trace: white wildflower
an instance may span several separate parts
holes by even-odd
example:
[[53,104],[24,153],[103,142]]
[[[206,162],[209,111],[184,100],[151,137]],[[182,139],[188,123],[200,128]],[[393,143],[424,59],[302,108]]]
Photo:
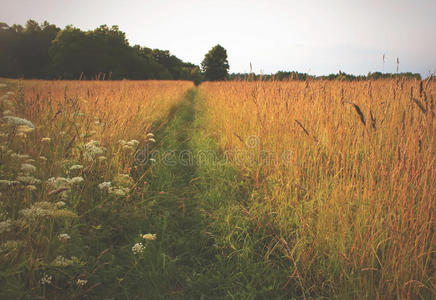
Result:
[[99,156],[98,158],[98,162],[99,160],[101,162],[106,160],[107,158],[104,156]]
[[156,161],[156,159],[152,158],[149,159],[150,162],[155,163]]
[[21,184],[22,183],[16,180],[6,180],[0,179],[0,186],[4,186],[9,187],[16,186]]
[[117,196],[121,196],[119,197],[125,196],[128,192],[129,194],[130,189],[128,188],[119,187],[117,188],[110,188],[109,190],[109,194],[110,194]]
[[98,186],[99,189],[102,190],[108,189],[112,186],[111,182],[102,182],[104,183],[100,183]]
[[56,202],[55,204],[57,208],[61,208],[65,206],[66,205],[65,202],[61,201]]
[[154,134],[153,133],[149,133],[148,132],[147,137],[153,138],[154,136]]
[[135,255],[142,254],[144,252],[145,248],[145,246],[141,243],[137,243],[132,247],[132,251]]
[[66,258],[62,256],[57,256],[51,263],[50,265],[56,267],[65,267],[70,266],[74,264],[74,261],[71,259]]
[[18,160],[23,160],[28,159],[31,157],[28,155],[24,154],[12,153],[11,156],[11,158]]
[[61,241],[66,241],[70,239],[71,238],[70,235],[69,235],[65,233],[62,233],[58,235],[58,239]]
[[9,232],[11,230],[12,224],[11,220],[8,219],[8,220],[0,222],[0,234],[4,233],[5,232]]
[[69,168],[70,171],[81,170],[83,169],[83,166],[81,165],[74,165]]
[[51,284],[52,282],[52,276],[50,275],[44,274],[40,281],[42,285]]
[[79,177],[73,177],[70,181],[71,184],[78,184],[84,181],[83,177],[77,176]]
[[51,138],[49,137],[43,137],[41,140],[41,142],[45,143],[46,141],[46,143],[51,142]]
[[137,147],[135,146],[139,145],[139,141],[134,139],[130,140],[128,143],[127,141],[127,145],[134,147]]
[[105,149],[105,148],[100,145],[100,142],[93,140],[82,146],[84,159],[85,158],[88,161],[92,161],[94,158],[99,156],[104,153]]
[[64,188],[68,188],[68,190],[71,186],[71,184],[70,179],[62,177],[56,177],[58,178],[52,177],[48,179],[47,182],[49,186],[55,189]]
[[17,179],[19,181],[26,184],[31,185],[35,185],[40,183],[42,181],[31,176],[18,176]]
[[88,281],[84,279],[77,279],[76,283],[78,287],[79,286],[83,286],[86,285]]
[[19,248],[23,246],[25,243],[24,241],[16,240],[8,240],[0,246],[0,249],[3,250],[14,250]]
[[37,190],[37,187],[33,185],[29,185],[25,187],[27,188],[26,189],[30,191],[31,191]]
[[37,220],[41,218],[49,217],[56,218],[76,218],[77,214],[69,210],[65,209],[60,209],[53,203],[45,201],[35,202],[31,207],[18,211],[25,221],[33,221]]
[[39,159],[43,161],[47,161],[47,158],[44,156],[39,156]]
[[145,240],[156,240],[157,237],[156,234],[147,233],[147,234],[142,235],[142,238]]
[[3,118],[7,121],[8,125],[13,126],[17,126],[24,125],[33,128],[35,127],[31,121],[25,119],[12,116],[4,116]]
[[148,141],[154,143],[157,141],[153,138],[149,138]]
[[32,173],[36,171],[36,167],[34,165],[26,163],[22,163],[24,164],[21,164],[21,171],[26,174],[28,174]]
[[123,150],[128,151],[133,151],[134,150],[131,146],[126,144],[127,145],[123,145],[122,148]]

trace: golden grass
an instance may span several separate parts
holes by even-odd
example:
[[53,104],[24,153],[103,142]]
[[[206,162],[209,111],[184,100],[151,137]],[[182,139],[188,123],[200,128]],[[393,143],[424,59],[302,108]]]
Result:
[[[295,268],[290,271],[290,278],[299,284],[305,295],[356,295],[384,299],[393,297],[408,298],[435,294],[435,198],[436,175],[435,162],[435,133],[434,100],[436,96],[436,83],[427,81],[380,80],[355,82],[321,81],[293,82],[222,82],[201,84],[199,91],[204,100],[205,116],[210,134],[218,140],[224,150],[244,149],[249,155],[233,157],[234,164],[254,180],[250,215],[262,216],[261,210],[268,215],[266,227],[270,226],[283,252],[290,260]],[[259,141],[248,145],[244,142],[252,135]],[[258,157],[265,157],[267,152],[274,163]],[[287,153],[284,160],[281,153]]]
[[[172,108],[194,84],[186,81],[121,81],[117,82],[63,81],[40,81],[36,80],[16,81],[6,80],[0,86],[0,110],[3,115],[0,124],[0,263],[2,267],[2,285],[5,289],[0,294],[16,297],[22,293],[32,298],[37,297],[57,298],[56,289],[47,289],[48,285],[62,284],[66,295],[75,295],[80,299],[93,289],[77,289],[77,283],[91,275],[84,266],[101,244],[93,241],[104,222],[106,232],[111,232],[111,226],[118,229],[120,220],[133,218],[144,210],[142,202],[148,187],[142,181],[146,167],[133,171],[135,151],[146,144],[153,148],[154,139],[151,132],[153,123],[166,118]],[[71,238],[74,242],[67,246],[66,242]],[[75,267],[67,270],[63,267],[71,265]],[[26,286],[20,289],[20,283]]]

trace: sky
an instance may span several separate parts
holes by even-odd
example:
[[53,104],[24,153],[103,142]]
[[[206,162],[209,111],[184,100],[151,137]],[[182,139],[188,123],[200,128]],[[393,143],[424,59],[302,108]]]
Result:
[[[227,50],[230,72],[249,72],[251,62],[254,72],[268,74],[281,70],[297,71],[317,75],[324,75],[340,71],[357,75],[372,72],[395,72],[397,56],[400,62],[398,71],[420,73],[424,76],[436,71],[436,0],[287,0],[186,0],[182,1],[158,0],[124,0],[120,1],[102,0],[0,0],[0,22],[24,25],[29,18],[39,22],[48,21],[62,28],[71,24],[83,30],[92,30],[103,24],[117,25],[125,32],[130,44],[168,50],[184,61],[200,64],[207,52],[218,43]],[[381,59],[385,53],[385,62]]]

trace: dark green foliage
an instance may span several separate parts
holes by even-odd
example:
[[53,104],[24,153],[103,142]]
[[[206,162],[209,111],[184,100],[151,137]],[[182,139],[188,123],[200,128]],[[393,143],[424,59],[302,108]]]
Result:
[[229,65],[227,59],[227,52],[223,47],[218,44],[214,47],[206,54],[204,59],[201,64],[204,74],[206,80],[215,81],[224,80],[228,77],[228,73]]
[[310,75],[306,73],[302,73],[294,71],[279,71],[274,74],[262,74],[262,75],[251,73],[234,73],[229,75],[228,80],[236,80],[253,81],[257,80],[268,81],[277,81],[296,80],[300,81],[311,80],[328,80],[351,81],[371,80],[384,79],[414,79],[421,80],[421,75],[418,73],[413,73],[409,72],[403,73],[397,73],[393,74],[389,73],[382,73],[378,72],[370,73],[366,76],[362,75],[357,76],[352,74],[348,74],[340,71],[336,74],[331,74],[327,75],[319,76]]
[[29,20],[23,28],[21,25],[14,25],[10,27],[4,23],[0,23],[0,77],[20,77],[24,76],[29,78],[44,77],[49,76],[52,71],[48,52],[51,42],[56,36],[60,29],[54,25],[45,22],[40,25],[33,20]]
[[4,23],[0,23],[0,77],[24,78],[67,79],[167,79],[202,81],[198,66],[184,62],[166,50],[152,49],[136,45],[130,47],[124,32],[120,31],[118,26],[110,27],[103,25],[91,31],[83,31],[72,26],[68,26],[62,30],[57,27],[46,22],[40,25],[33,20],[29,20],[25,27],[18,25],[9,26]]

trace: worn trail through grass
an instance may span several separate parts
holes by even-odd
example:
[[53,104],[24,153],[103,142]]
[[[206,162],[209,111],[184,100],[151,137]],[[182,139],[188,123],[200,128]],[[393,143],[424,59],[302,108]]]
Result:
[[144,277],[139,286],[130,288],[143,291],[142,295],[152,298],[203,299],[227,298],[248,299],[282,296],[287,293],[281,288],[286,281],[286,272],[276,263],[266,262],[262,256],[264,243],[262,233],[254,234],[248,219],[241,211],[239,203],[248,197],[248,192],[242,188],[236,171],[226,164],[218,164],[212,159],[197,161],[200,152],[219,153],[215,142],[207,136],[202,128],[201,102],[193,88],[172,111],[167,122],[157,130],[157,137],[159,156],[157,163],[149,170],[147,177],[151,190],[158,191],[147,226],[150,230],[158,235],[158,239],[150,246],[148,259],[140,264]]

